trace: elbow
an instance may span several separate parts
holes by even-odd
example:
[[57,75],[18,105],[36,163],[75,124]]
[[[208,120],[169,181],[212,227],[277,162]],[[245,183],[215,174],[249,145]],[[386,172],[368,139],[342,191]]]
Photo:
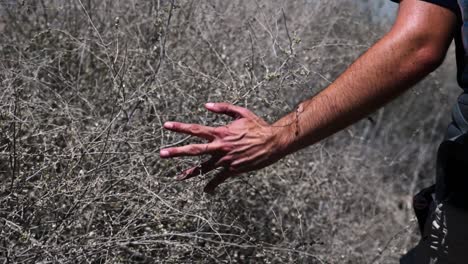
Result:
[[427,33],[418,31],[417,32],[411,31],[413,32],[406,32],[405,36],[401,38],[400,44],[404,47],[406,47],[407,53],[406,55],[408,66],[417,73],[426,75],[437,69],[444,61],[450,42],[445,39],[440,38]]
[[400,55],[400,65],[404,71],[418,75],[426,75],[437,69],[443,62],[451,41],[451,37],[442,37],[436,34],[413,27],[407,27],[403,30],[392,30],[389,36],[394,40],[393,46],[397,48],[393,50],[398,50]]
[[417,70],[424,74],[428,74],[435,70],[440,66],[441,66],[445,59],[446,49],[431,44],[427,44],[421,46],[417,48],[417,50],[414,55],[414,59],[415,65]]
[[416,79],[420,80],[438,68],[443,62],[445,58],[445,52],[441,52],[438,48],[431,45],[416,45],[406,49],[405,54],[401,58],[399,66],[400,70],[399,72],[408,77],[412,79]]

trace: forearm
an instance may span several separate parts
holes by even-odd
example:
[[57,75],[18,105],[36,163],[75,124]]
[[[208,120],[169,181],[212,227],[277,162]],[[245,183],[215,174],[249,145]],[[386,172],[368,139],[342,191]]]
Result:
[[317,142],[358,121],[401,94],[437,67],[438,63],[426,55],[427,51],[423,42],[418,43],[403,36],[394,35],[390,33],[377,43],[363,55],[352,65],[331,85],[317,95],[301,103],[296,110],[272,125],[278,129],[285,155]]
[[196,156],[210,154],[211,158],[198,165],[183,172],[177,179],[187,179],[223,167],[222,171],[211,180],[204,190],[210,192],[227,179],[241,173],[260,169],[272,164],[288,154],[319,141],[346,127],[364,117],[402,93],[437,67],[443,59],[453,36],[458,17],[450,10],[419,0],[401,0],[396,22],[390,32],[352,65],[332,84],[316,96],[300,104],[296,111],[284,117],[272,125],[245,108],[226,103],[209,103],[204,106],[212,112],[229,115],[235,119],[232,123],[219,127],[211,127],[195,124],[187,124],[176,122],[166,122],[164,127],[169,130],[202,138],[210,142],[169,148],[160,150],[161,158],[170,158],[184,156]]

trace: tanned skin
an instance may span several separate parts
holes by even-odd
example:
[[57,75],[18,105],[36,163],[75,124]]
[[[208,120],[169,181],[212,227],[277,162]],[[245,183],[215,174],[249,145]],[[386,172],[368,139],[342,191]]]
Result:
[[453,37],[457,18],[450,10],[419,0],[402,0],[400,4],[397,19],[391,30],[348,68],[337,80],[317,95],[301,103],[295,111],[285,116],[273,124],[268,123],[247,109],[227,103],[209,103],[204,106],[214,113],[229,115],[235,119],[232,123],[221,127],[213,127],[175,122],[166,122],[163,127],[174,132],[187,134],[206,139],[208,143],[163,149],[159,152],[162,158],[169,158],[185,156],[196,156],[210,154],[211,158],[200,165],[182,172],[176,179],[181,180],[204,174],[217,168],[224,168],[205,186],[205,191],[211,193],[220,184],[229,178],[242,173],[257,170],[270,165],[287,155],[317,142],[343,129],[368,115],[403,93],[438,67],[442,62]]

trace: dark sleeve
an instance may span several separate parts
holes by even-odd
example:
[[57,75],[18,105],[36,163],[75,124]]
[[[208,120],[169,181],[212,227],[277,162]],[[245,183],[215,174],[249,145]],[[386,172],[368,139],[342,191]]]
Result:
[[[458,17],[460,14],[460,12],[457,0],[421,0],[423,1],[435,4],[441,6],[450,10],[456,14]],[[390,0],[397,3],[398,3],[401,1],[399,0]]]

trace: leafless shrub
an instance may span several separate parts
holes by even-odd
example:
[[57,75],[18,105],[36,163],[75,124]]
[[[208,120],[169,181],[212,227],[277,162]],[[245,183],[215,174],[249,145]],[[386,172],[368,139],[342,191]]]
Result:
[[72,0],[4,1],[0,2],[0,83],[0,259],[4,263],[109,263],[143,262],[186,263],[190,262],[347,263],[394,262],[416,239],[409,200],[416,189],[432,180],[435,150],[447,121],[449,101],[454,95],[444,89],[453,85],[443,77],[454,68],[449,65],[402,98],[367,119],[322,143],[290,156],[274,166],[231,181],[210,198],[201,192],[207,176],[178,184],[172,179],[180,170],[201,161],[197,159],[160,160],[159,148],[197,140],[161,130],[163,122],[169,120],[217,125],[227,123],[228,119],[206,113],[202,106],[205,102],[227,101],[248,107],[271,121],[292,110],[297,103],[321,90],[388,29],[388,25],[372,22],[368,14],[359,12],[353,1],[243,1],[154,0],[150,1]]

